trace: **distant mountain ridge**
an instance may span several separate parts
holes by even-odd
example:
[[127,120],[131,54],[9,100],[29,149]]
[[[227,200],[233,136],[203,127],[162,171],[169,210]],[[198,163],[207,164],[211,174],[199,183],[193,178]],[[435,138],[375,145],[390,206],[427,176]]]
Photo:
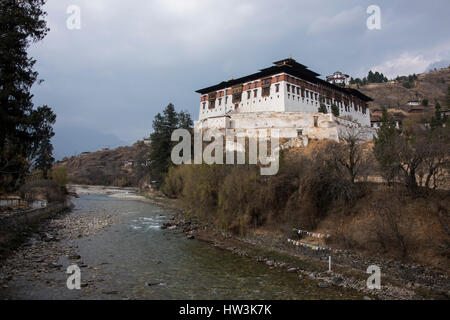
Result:
[[84,152],[79,155],[70,157],[66,157],[59,161],[55,164],[56,168],[61,166],[67,168],[68,178],[70,183],[91,185],[112,185],[121,187],[130,186],[138,186],[142,179],[147,178],[147,174],[149,170],[148,155],[150,150],[149,145],[141,141],[137,141],[134,145],[130,146],[119,147],[114,149],[105,148],[94,152]]
[[60,160],[65,157],[69,157],[80,154],[84,152],[91,152],[105,148],[115,148],[121,146],[126,146],[130,144],[120,139],[116,136],[112,134],[106,134],[91,128],[76,126],[58,126],[58,123],[55,128],[55,137],[53,138],[54,152],[54,156],[56,160]]

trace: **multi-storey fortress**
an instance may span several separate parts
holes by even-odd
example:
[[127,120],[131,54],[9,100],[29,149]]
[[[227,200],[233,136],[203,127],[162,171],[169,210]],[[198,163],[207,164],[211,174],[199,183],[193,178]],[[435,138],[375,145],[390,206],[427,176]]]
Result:
[[[310,139],[329,139],[338,140],[344,129],[352,127],[359,128],[366,138],[372,138],[373,131],[370,127],[370,112],[367,104],[371,98],[354,89],[338,86],[318,78],[318,74],[290,58],[275,62],[273,66],[263,69],[256,73],[248,76],[223,82],[197,91],[201,95],[199,118],[195,128],[210,128],[236,130],[267,129],[279,129],[280,138],[300,138],[304,141]],[[331,112],[333,104],[339,108],[339,116],[335,117]],[[318,112],[321,105],[325,106],[327,112]]]

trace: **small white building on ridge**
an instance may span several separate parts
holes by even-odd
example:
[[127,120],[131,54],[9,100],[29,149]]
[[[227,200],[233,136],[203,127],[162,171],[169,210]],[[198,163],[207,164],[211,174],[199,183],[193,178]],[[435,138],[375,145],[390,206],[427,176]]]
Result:
[[337,71],[336,72],[329,76],[327,76],[327,81],[333,84],[342,84],[346,85],[350,82],[349,81],[350,76],[342,73],[343,72]]
[[[197,91],[201,96],[200,101],[199,120],[196,124],[196,128],[212,128],[238,130],[261,129],[280,129],[281,138],[298,138],[329,139],[338,140],[340,135],[339,130],[351,127],[366,128],[367,138],[372,138],[373,132],[371,128],[370,114],[368,104],[371,98],[354,89],[339,86],[318,78],[318,74],[290,58],[275,62],[273,66],[261,70],[254,74],[220,83]],[[335,117],[331,112],[333,104],[339,108],[339,117]],[[327,112],[318,112],[321,105],[325,106]]]

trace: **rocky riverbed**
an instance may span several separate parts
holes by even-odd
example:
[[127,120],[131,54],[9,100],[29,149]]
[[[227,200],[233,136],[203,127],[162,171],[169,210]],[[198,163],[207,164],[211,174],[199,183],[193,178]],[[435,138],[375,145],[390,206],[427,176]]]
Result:
[[89,268],[81,259],[77,246],[74,242],[75,239],[91,236],[97,234],[114,223],[115,218],[106,211],[102,213],[97,212],[93,216],[89,211],[78,215],[72,215],[69,213],[64,213],[53,219],[46,221],[39,226],[28,236],[26,241],[7,258],[0,262],[0,288],[8,290],[10,281],[17,280],[33,283],[45,283],[52,286],[60,285],[62,281],[56,281],[48,279],[48,275],[56,270],[63,270],[64,265],[68,265],[71,262],[77,263],[81,268]]
[[[186,235],[176,226],[170,225],[177,211],[153,205],[156,200],[132,199],[107,195],[85,194],[74,200],[75,209],[43,223],[29,234],[27,240],[6,259],[0,262],[0,299],[214,299],[362,299],[363,295],[354,290],[332,286],[307,278],[300,281],[295,273],[285,272],[281,269],[256,262],[252,259],[219,249],[202,241],[196,241],[193,232],[195,225],[186,229],[190,234]],[[71,290],[65,285],[68,278],[67,267],[77,265],[81,271],[81,290]]]
[[[308,249],[299,249],[287,244],[285,236],[259,230],[248,234],[244,237],[237,237],[217,230],[202,221],[187,218],[176,202],[159,196],[146,199],[133,191],[96,187],[93,191],[102,193],[101,197],[91,196],[93,188],[85,188],[77,202],[81,207],[45,222],[28,235],[27,240],[5,260],[0,261],[0,298],[90,299],[203,298],[217,294],[217,298],[238,297],[256,298],[333,299],[448,299],[449,280],[445,273],[422,266],[405,264],[351,253],[332,255],[332,271],[328,273],[328,256],[315,253]],[[67,276],[66,267],[73,264],[78,265],[83,271],[82,290],[79,294],[70,293],[65,286]],[[382,269],[382,290],[368,290],[366,283],[368,276],[366,268],[374,263]],[[257,285],[253,282],[255,277],[265,280]],[[225,249],[228,254],[218,252],[213,248]],[[202,245],[194,238],[210,244]],[[129,275],[127,270],[133,270],[134,276]],[[198,274],[198,268],[203,268],[203,272]],[[239,257],[236,261],[229,255]]]

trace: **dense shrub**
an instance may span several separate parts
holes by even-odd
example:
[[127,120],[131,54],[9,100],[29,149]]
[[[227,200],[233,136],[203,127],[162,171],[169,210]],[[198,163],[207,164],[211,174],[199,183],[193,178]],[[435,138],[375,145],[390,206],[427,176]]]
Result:
[[67,169],[64,167],[57,167],[53,169],[51,174],[52,178],[52,179],[58,186],[62,187],[66,186],[68,180],[67,173]]
[[241,234],[245,233],[247,228],[254,228],[262,226],[279,226],[289,224],[311,228],[315,227],[326,215],[331,204],[339,200],[346,202],[350,202],[361,194],[362,187],[355,188],[350,179],[346,179],[342,168],[333,166],[330,161],[330,154],[321,150],[308,156],[304,155],[288,156],[286,160],[282,159],[279,173],[274,176],[260,176],[259,166],[243,165],[232,166],[222,165],[187,165],[171,168],[161,190],[168,196],[174,198],[181,198],[187,211],[213,223],[219,228]]
[[261,184],[262,180],[257,168],[252,166],[235,166],[225,178],[219,189],[218,200],[217,224],[220,228],[233,231],[235,233],[243,234],[247,226],[251,225],[257,227],[263,223],[262,213],[264,206]]
[[51,180],[34,180],[24,184],[19,190],[20,195],[22,199],[29,200],[44,199],[50,202],[63,202],[65,199],[66,191],[65,187],[61,187]]

